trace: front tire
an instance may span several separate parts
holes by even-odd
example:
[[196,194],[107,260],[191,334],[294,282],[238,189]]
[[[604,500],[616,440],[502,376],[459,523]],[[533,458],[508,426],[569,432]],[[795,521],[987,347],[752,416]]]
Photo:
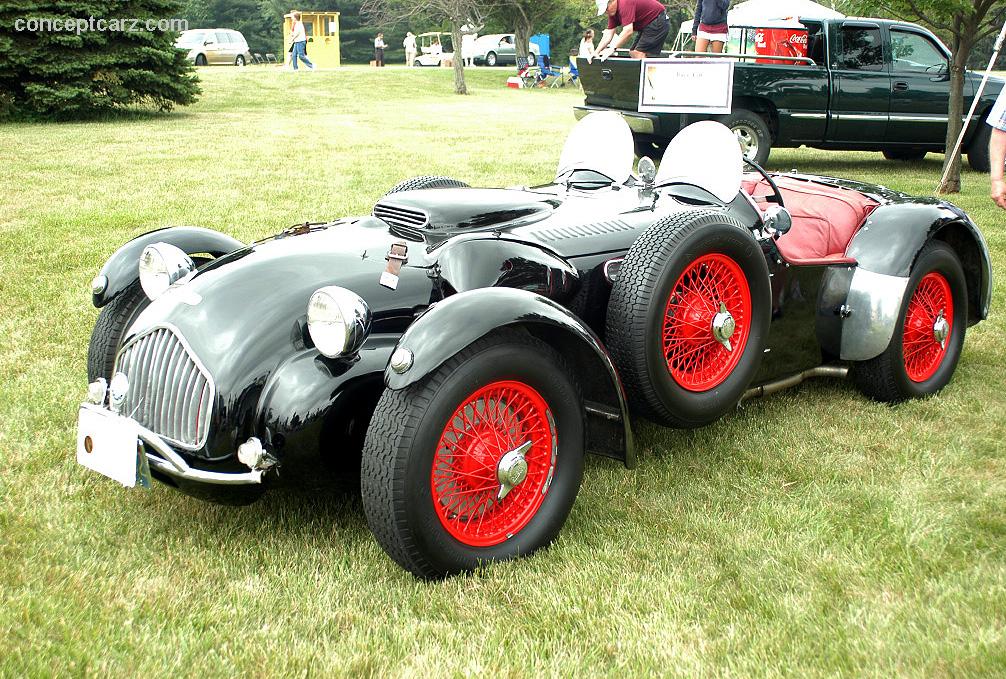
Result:
[[[361,475],[362,498],[367,521],[381,547],[402,567],[421,578],[438,578],[476,568],[481,564],[526,556],[551,543],[566,520],[582,480],[584,461],[584,414],[579,391],[561,356],[545,343],[522,334],[510,333],[482,339],[457,354],[423,381],[399,391],[386,390],[377,404],[364,444]],[[514,451],[524,449],[524,477],[498,500],[503,478],[513,471]]]
[[743,109],[737,109],[720,121],[729,128],[736,136],[741,147],[742,153],[745,159],[752,160],[763,167],[768,160],[772,144],[771,133],[767,124],[759,114]]
[[207,66],[207,60],[205,55],[201,54],[195,58],[195,66]]
[[926,149],[908,148],[894,148],[881,151],[886,160],[902,161],[915,161],[922,160],[927,154]]
[[114,369],[115,359],[127,329],[150,302],[137,279],[101,308],[90,339],[87,364],[88,382],[92,382],[101,377],[110,380]]
[[239,67],[245,66],[246,62],[245,57],[240,55],[238,55],[235,61],[235,65]]
[[[930,241],[922,250],[911,273],[893,336],[886,350],[874,359],[854,363],[851,367],[851,375],[862,393],[877,400],[891,403],[932,394],[943,388],[953,376],[962,348],[967,326],[967,287],[961,263],[953,249],[940,241]],[[939,338],[943,332],[947,332],[942,343]]]
[[695,210],[662,219],[645,231],[631,247],[617,275],[608,306],[606,340],[634,411],[652,420],[672,427],[695,428],[713,422],[737,404],[758,368],[770,323],[771,295],[768,268],[759,244],[743,225],[719,211]]

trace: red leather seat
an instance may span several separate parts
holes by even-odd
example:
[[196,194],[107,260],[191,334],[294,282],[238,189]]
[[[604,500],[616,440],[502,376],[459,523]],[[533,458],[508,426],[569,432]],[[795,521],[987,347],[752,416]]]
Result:
[[[876,201],[856,191],[824,185],[791,177],[773,177],[793,220],[792,229],[776,241],[780,253],[788,262],[798,265],[856,263],[853,259],[845,257],[846,248],[868,216],[879,205]],[[743,189],[754,197],[772,195],[772,189],[759,174],[748,174],[742,182]]]

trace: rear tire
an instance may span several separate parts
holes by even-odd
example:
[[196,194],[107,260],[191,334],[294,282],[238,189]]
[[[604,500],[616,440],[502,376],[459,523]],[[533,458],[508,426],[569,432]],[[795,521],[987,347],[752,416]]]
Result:
[[497,55],[491,51],[487,53],[485,60],[487,66],[492,67],[497,66]]
[[87,362],[88,382],[92,382],[101,377],[110,380],[113,372],[116,356],[124,338],[125,332],[137,317],[150,303],[138,279],[101,308],[90,339]]
[[389,190],[385,195],[406,191],[426,189],[445,188],[469,188],[468,184],[452,178],[440,176],[420,176],[402,181]]
[[991,168],[991,160],[989,151],[989,147],[992,127],[982,121],[981,128],[975,136],[968,148],[967,152],[969,165],[973,170],[984,173],[990,172]]
[[[874,359],[853,363],[850,372],[859,389],[866,395],[879,401],[896,402],[932,394],[943,388],[952,377],[961,353],[967,325],[967,287],[961,263],[953,249],[940,241],[930,241],[922,250],[911,273],[892,338],[886,350]],[[942,348],[935,336],[935,330],[941,311],[949,322],[948,334]]]
[[771,133],[767,124],[759,114],[743,109],[737,109],[732,113],[722,118],[721,122],[729,128],[738,139],[744,157],[764,166],[768,159],[771,150],[772,140]]
[[[529,555],[554,541],[570,511],[582,480],[584,464],[584,414],[579,390],[561,356],[547,344],[523,334],[509,333],[485,338],[464,349],[422,381],[399,391],[386,390],[377,404],[364,444],[361,474],[362,499],[367,521],[379,544],[395,562],[418,577],[432,579],[474,569],[481,564]],[[497,499],[505,456],[527,444],[525,475],[501,501]]]
[[693,210],[662,219],[649,228],[634,242],[618,272],[608,305],[606,340],[634,411],[656,422],[679,428],[693,428],[709,424],[728,412],[740,399],[759,366],[770,323],[771,295],[767,263],[758,243],[743,225],[719,211]]

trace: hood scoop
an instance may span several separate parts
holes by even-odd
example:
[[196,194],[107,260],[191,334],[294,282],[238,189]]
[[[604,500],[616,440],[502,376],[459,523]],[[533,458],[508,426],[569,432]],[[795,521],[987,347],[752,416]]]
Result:
[[385,197],[374,206],[373,215],[389,224],[394,230],[405,233],[447,233],[463,231],[496,230],[526,225],[547,218],[560,203],[553,197],[521,190],[452,188],[419,190],[396,193]]

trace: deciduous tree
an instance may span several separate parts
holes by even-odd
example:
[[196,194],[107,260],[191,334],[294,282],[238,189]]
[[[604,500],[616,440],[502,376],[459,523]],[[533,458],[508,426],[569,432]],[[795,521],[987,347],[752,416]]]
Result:
[[950,153],[962,128],[962,117],[965,113],[963,91],[965,70],[971,53],[977,42],[998,32],[1006,18],[1006,4],[1001,0],[863,0],[854,4],[865,13],[877,12],[926,25],[949,41],[952,54],[950,65],[950,93],[946,142],[947,154],[944,164],[944,171],[950,170],[946,180],[938,188],[939,193],[955,193],[960,191],[960,155]]

